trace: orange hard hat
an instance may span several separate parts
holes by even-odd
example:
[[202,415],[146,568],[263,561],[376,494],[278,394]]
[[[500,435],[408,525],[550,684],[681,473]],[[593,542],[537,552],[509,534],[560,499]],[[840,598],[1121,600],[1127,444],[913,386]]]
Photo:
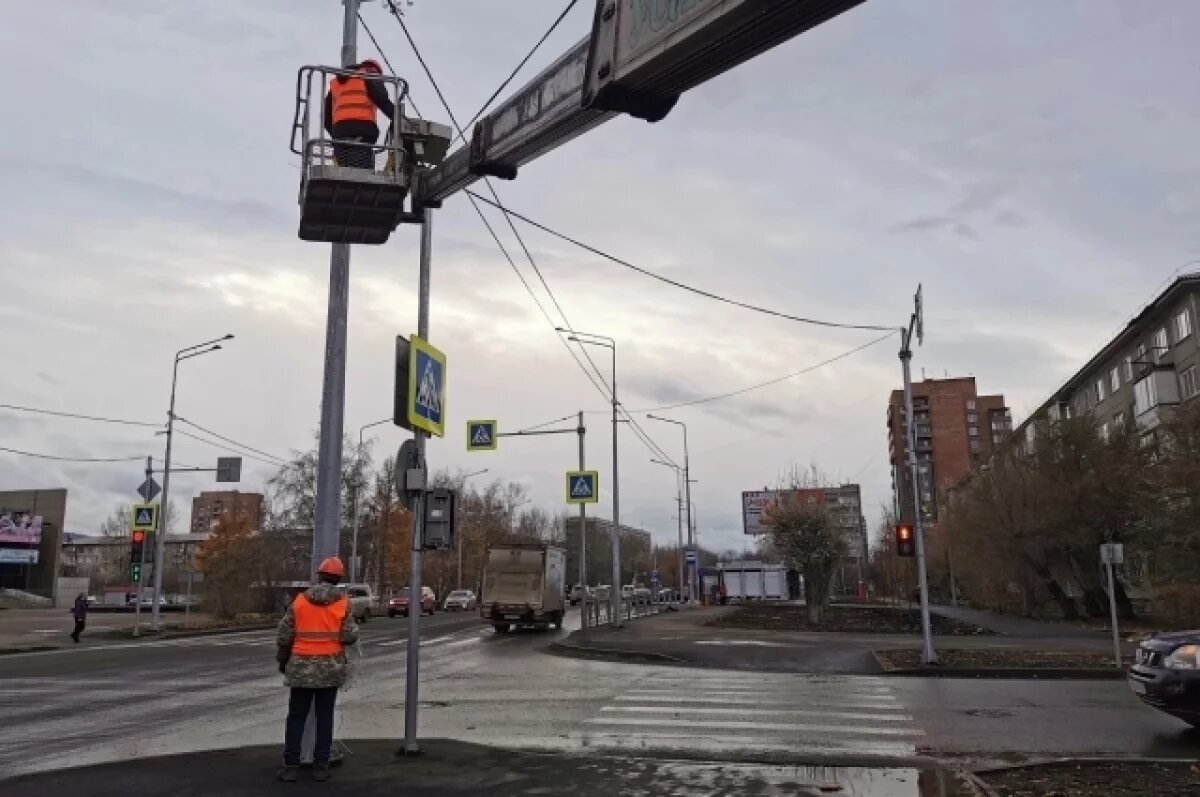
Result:
[[383,70],[379,63],[373,59],[367,59],[362,61],[359,67],[361,69],[371,69],[379,74],[383,74]]
[[317,571],[320,574],[335,576],[342,579],[345,575],[345,567],[341,559],[337,556],[329,557],[322,561]]

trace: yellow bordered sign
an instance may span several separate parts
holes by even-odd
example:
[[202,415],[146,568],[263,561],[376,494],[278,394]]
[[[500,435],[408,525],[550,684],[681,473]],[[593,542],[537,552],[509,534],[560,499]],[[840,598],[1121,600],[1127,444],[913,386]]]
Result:
[[409,354],[409,385],[407,407],[407,418],[413,428],[420,429],[434,436],[443,437],[445,429],[446,368],[446,356],[427,341],[415,335],[411,338]]
[[567,471],[566,476],[566,503],[573,504],[598,503],[599,499],[599,477],[597,471]]
[[467,422],[467,451],[479,451],[496,450],[498,445],[497,434],[497,420],[472,420]]

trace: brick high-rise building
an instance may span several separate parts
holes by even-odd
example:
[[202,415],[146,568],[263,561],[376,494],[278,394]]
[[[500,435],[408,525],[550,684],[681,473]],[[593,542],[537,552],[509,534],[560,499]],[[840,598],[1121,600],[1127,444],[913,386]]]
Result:
[[261,493],[244,493],[237,491],[218,491],[216,492],[203,492],[193,499],[190,529],[192,534],[207,534],[213,531],[220,522],[227,517],[247,522],[252,530],[258,530],[262,517],[264,497]]
[[[929,379],[913,383],[913,404],[922,514],[926,521],[936,522],[938,501],[979,463],[986,460],[996,445],[1012,432],[1012,417],[1003,395],[978,395],[974,377],[963,378]],[[901,518],[912,518],[912,478],[907,457],[907,430],[904,420],[904,390],[895,390],[891,393],[887,414],[887,422],[894,491]]]

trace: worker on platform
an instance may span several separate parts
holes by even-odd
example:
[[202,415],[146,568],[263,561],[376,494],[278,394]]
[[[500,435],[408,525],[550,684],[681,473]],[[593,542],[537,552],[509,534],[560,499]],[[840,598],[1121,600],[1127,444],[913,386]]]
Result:
[[295,781],[301,757],[301,744],[307,717],[314,702],[316,723],[313,756],[314,778],[318,781],[329,780],[335,703],[338,690],[346,681],[347,671],[346,646],[357,644],[359,631],[353,618],[349,600],[338,586],[345,574],[344,564],[337,556],[324,559],[318,569],[318,583],[296,597],[279,623],[277,638],[277,660],[290,694],[285,733],[284,763],[278,774],[278,780]]
[[376,61],[368,59],[352,67],[354,75],[337,75],[332,80],[324,101],[324,128],[333,140],[335,160],[339,166],[374,169],[374,151],[371,147],[379,138],[379,128],[376,122],[376,111],[382,112],[387,119],[389,128],[395,116],[395,107],[388,95],[385,81],[370,78],[382,75],[382,69]]

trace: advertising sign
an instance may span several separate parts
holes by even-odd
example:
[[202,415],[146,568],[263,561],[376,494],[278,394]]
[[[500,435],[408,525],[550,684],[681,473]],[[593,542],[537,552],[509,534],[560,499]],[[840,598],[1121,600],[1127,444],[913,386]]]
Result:
[[21,511],[11,512],[3,510],[0,514],[0,547],[25,546],[31,546],[35,547],[40,545],[43,517],[39,515],[34,515]]
[[764,515],[771,506],[781,501],[798,501],[804,503],[825,503],[825,490],[820,488],[807,488],[792,490],[779,490],[747,491],[742,493],[744,533],[750,535],[762,535],[768,533],[769,529],[763,525]]

